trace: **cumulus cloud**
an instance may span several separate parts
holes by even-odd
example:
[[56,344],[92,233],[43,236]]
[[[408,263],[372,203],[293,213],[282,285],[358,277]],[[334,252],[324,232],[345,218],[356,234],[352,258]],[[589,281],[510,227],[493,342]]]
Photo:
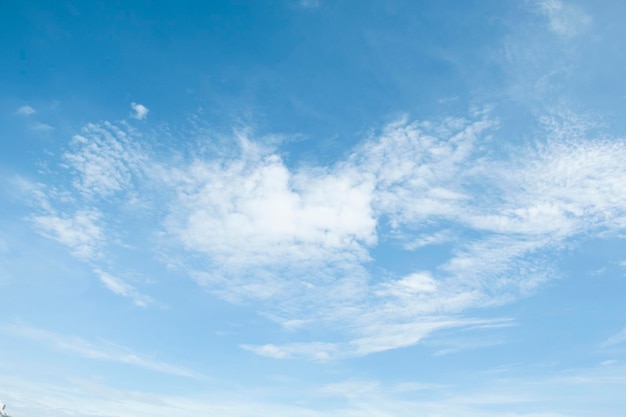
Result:
[[174,205],[178,211],[169,217],[169,229],[178,236],[188,249],[208,254],[221,262],[237,264],[245,263],[266,264],[288,259],[298,262],[307,259],[325,259],[341,256],[359,257],[363,246],[375,243],[376,220],[372,216],[371,203],[373,183],[353,172],[340,170],[333,172],[291,173],[277,154],[257,159],[244,159],[222,163],[195,162],[185,173],[176,173],[183,182],[180,187],[179,198]]
[[147,116],[149,112],[149,109],[145,106],[144,105],[133,102],[132,101],[131,106],[133,112],[134,113],[130,116],[138,120],[144,120]]
[[228,298],[265,298],[297,292],[315,293],[319,285],[326,286],[331,282],[348,292],[360,273],[361,266],[369,257],[367,248],[377,244],[376,225],[372,205],[374,178],[344,164],[330,167],[290,169],[277,153],[261,149],[244,137],[239,137],[241,154],[233,158],[213,160],[195,160],[187,166],[164,171],[163,180],[176,190],[176,199],[171,203],[165,225],[169,235],[175,237],[188,252],[204,255],[209,272],[199,270],[193,275],[197,281]]

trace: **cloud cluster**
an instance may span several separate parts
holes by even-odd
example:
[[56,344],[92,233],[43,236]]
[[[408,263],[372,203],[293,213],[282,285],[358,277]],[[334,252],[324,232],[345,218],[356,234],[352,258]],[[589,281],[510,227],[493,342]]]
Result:
[[83,128],[81,134],[74,136],[70,144],[70,150],[64,154],[64,160],[73,174],[73,186],[85,196],[107,198],[120,191],[128,191],[132,186],[132,176],[140,172],[142,162],[145,157],[143,152],[131,136],[131,133],[110,123],[106,122],[101,124],[89,124]]
[[125,208],[133,204],[134,184],[145,172],[143,162],[147,155],[129,129],[106,122],[99,124],[87,124],[80,133],[72,138],[60,162],[61,167],[67,175],[57,184],[34,183],[20,178],[15,182],[32,200],[35,210],[28,218],[39,233],[68,247],[73,255],[90,265],[94,273],[107,289],[120,296],[131,299],[137,306],[145,307],[154,304],[154,300],[120,278],[105,271],[111,267],[110,250],[123,232],[117,228],[118,223],[116,208],[120,210],[119,217]]
[[[208,291],[231,301],[255,303],[266,316],[294,332],[296,341],[283,346],[272,343],[242,346],[258,354],[280,358],[303,356],[317,359],[361,355],[415,344],[436,330],[487,323],[462,314],[468,309],[500,304],[531,292],[554,274],[547,255],[558,250],[565,240],[584,235],[620,232],[626,225],[626,141],[615,139],[593,139],[584,120],[565,113],[544,118],[543,137],[508,154],[495,155],[486,150],[499,125],[485,112],[464,117],[414,123],[404,119],[391,123],[358,146],[344,159],[317,167],[286,164],[277,148],[268,147],[243,134],[235,135],[236,151],[202,153],[179,159],[160,159],[147,150],[140,137],[123,125],[91,124],[73,139],[64,158],[72,186],[59,193],[81,209],[60,213],[49,208],[46,214],[31,217],[39,230],[71,248],[77,256],[89,259],[112,239],[111,226],[128,213],[111,209],[110,203],[121,204],[130,199],[147,210],[146,217],[163,220],[150,226],[163,244],[150,247],[177,259],[177,264]],[[447,259],[435,265],[426,261],[412,271],[400,273],[391,268],[375,271],[376,253],[418,252],[430,244],[440,244]],[[93,269],[108,290],[144,306],[151,299],[97,265]],[[298,329],[318,324],[344,335],[340,340],[298,340]],[[141,202],[160,201],[159,206]]]

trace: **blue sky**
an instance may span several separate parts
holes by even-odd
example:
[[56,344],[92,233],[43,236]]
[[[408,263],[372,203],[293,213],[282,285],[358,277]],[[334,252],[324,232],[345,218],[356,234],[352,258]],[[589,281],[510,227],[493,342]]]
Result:
[[614,1],[384,1],[277,0],[264,2],[82,2],[4,1],[0,6],[0,199],[0,341],[0,398],[13,416],[51,416],[388,417],[395,416],[454,417],[544,417],[623,416],[626,382],[626,177],[624,20],[626,4]]

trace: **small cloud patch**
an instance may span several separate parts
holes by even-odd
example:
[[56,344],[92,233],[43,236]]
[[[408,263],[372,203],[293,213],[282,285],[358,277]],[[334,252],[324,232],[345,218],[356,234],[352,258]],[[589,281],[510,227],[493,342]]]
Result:
[[17,109],[16,114],[23,116],[28,116],[36,114],[36,110],[32,107],[28,105],[24,105]]
[[144,120],[147,116],[149,112],[149,109],[145,106],[144,105],[133,102],[132,101],[131,106],[131,107],[134,113],[130,116],[138,120]]
[[48,124],[39,122],[35,122],[31,127],[31,129],[40,132],[49,132],[55,129],[54,127]]

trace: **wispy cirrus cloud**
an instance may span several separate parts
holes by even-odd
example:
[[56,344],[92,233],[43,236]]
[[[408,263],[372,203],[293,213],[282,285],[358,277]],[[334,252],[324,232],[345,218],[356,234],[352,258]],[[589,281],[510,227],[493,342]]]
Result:
[[107,289],[118,295],[132,300],[135,305],[143,307],[156,304],[154,300],[120,278],[104,272],[108,267],[111,249],[126,245],[118,239],[126,232],[119,225],[118,218],[111,209],[110,203],[116,205],[120,212],[139,201],[133,195],[135,181],[144,174],[143,161],[145,157],[131,131],[107,122],[99,124],[88,124],[82,130],[80,135],[75,135],[70,142],[67,150],[62,156],[61,167],[68,175],[57,185],[31,182],[22,178],[15,181],[16,186],[28,197],[36,212],[28,217],[37,232],[66,246],[75,257],[87,263]]
[[193,371],[149,358],[144,357],[127,348],[116,345],[104,340],[93,342],[88,341],[80,337],[64,335],[18,323],[4,326],[3,332],[11,336],[25,338],[42,344],[51,349],[89,359],[120,363],[138,367],[157,372],[171,375],[192,378],[200,378],[201,376]]
[[379,308],[372,312],[361,311],[362,319],[350,317],[353,339],[343,342],[332,343],[324,342],[305,342],[280,345],[273,344],[259,345],[240,345],[241,348],[252,352],[258,355],[275,359],[288,359],[301,358],[319,361],[325,361],[343,358],[360,357],[397,348],[412,346],[422,341],[436,331],[482,325],[496,325],[511,322],[507,319],[485,320],[481,319],[455,318],[447,316],[434,316],[430,317],[418,315],[408,319],[406,307],[399,307],[392,311]]
[[565,2],[560,0],[541,0],[538,4],[540,11],[548,18],[550,29],[559,36],[566,38],[571,38],[581,34],[587,30],[592,23],[592,18],[583,9],[576,5],[569,2]]
[[104,232],[100,223],[101,217],[101,212],[93,210],[80,210],[73,214],[65,213],[63,214],[49,213],[41,215],[32,216],[31,220],[40,233],[70,248],[71,252],[79,258],[85,260],[89,260],[97,258],[101,256],[100,247],[104,242]]
[[[506,417],[572,417],[580,415],[579,410],[589,406],[602,408],[607,416],[618,416],[624,403],[619,394],[624,387],[623,367],[599,367],[561,371],[549,377],[507,375],[491,379],[477,378],[470,388],[419,381],[407,381],[400,383],[388,383],[375,379],[357,378],[332,380],[301,388],[291,386],[280,386],[281,392],[280,400],[265,398],[259,390],[227,390],[220,388],[196,396],[167,393],[116,389],[96,380],[73,379],[69,382],[58,383],[25,381],[13,375],[0,374],[0,393],[16,412],[39,415],[43,417],[104,415],[120,417],[165,417],[175,413],[237,417],[261,414],[282,417],[351,417],[359,415],[382,417],[401,415],[422,415],[484,417],[494,416],[494,412]],[[427,392],[427,396],[417,395],[419,391]]]
[[616,334],[610,337],[601,344],[602,348],[607,348],[614,347],[620,345],[626,345],[626,328]]
[[147,307],[155,302],[151,297],[140,293],[136,288],[120,278],[98,269],[94,271],[97,274],[100,280],[105,287],[114,293],[120,296],[131,299],[135,305],[142,307]]
[[461,186],[463,178],[474,164],[478,154],[476,144],[480,137],[486,135],[489,129],[495,127],[495,121],[476,113],[471,121],[461,118],[449,118],[433,122],[408,122],[406,118],[390,124],[375,138],[366,142],[351,155],[350,163],[355,169],[370,173],[376,178],[376,194],[373,204],[379,216],[389,216],[391,227],[408,226],[419,226],[434,220],[456,217],[468,196]]

